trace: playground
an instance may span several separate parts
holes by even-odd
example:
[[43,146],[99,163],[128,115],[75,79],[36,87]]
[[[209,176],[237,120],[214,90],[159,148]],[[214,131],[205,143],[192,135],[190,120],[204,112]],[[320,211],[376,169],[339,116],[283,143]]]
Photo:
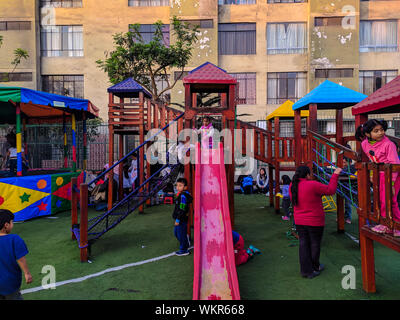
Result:
[[[121,226],[120,232],[106,235],[93,250],[93,262],[82,264],[77,258],[75,246],[71,246],[70,234],[64,227],[70,220],[68,213],[59,213],[56,219],[40,219],[15,225],[15,232],[25,239],[30,247],[29,262],[34,280],[32,285],[22,285],[22,292],[37,287],[41,289],[42,267],[47,264],[55,266],[57,273],[56,283],[66,281],[66,284],[57,286],[56,290],[44,290],[22,294],[25,300],[102,300],[142,300],[192,300],[193,264],[193,255],[178,257],[173,254],[176,249],[176,242],[170,226],[170,218],[171,205],[162,205],[147,209],[145,215],[130,215]],[[327,266],[324,275],[311,281],[300,277],[298,262],[298,245],[286,235],[290,223],[281,220],[281,216],[275,214],[274,210],[265,205],[267,198],[263,195],[235,195],[236,216],[237,230],[249,241],[262,250],[262,254],[237,269],[241,298],[245,300],[376,300],[398,300],[400,296],[394,284],[399,282],[397,253],[379,244],[375,248],[377,279],[380,288],[374,295],[363,292],[362,285],[360,253],[358,244],[345,234],[336,234],[335,212],[327,214],[321,261]],[[341,283],[343,279],[342,268],[346,265],[353,265],[356,270],[356,289],[343,289]],[[80,279],[113,268],[145,261],[166,255],[170,256],[156,261],[130,266],[120,270],[111,271],[86,280]],[[353,224],[346,226],[346,232],[356,238],[358,234],[357,225],[357,215],[353,214]],[[246,208],[250,206],[255,209],[250,211]]]
[[[343,135],[343,109],[351,106],[357,125],[367,122],[369,113],[393,113],[400,102],[391,96],[382,106],[382,95],[400,82],[399,76],[369,97],[327,80],[295,103],[288,101],[282,106],[291,112],[277,113],[268,118],[268,129],[262,129],[236,119],[236,80],[224,70],[208,62],[191,71],[183,80],[185,88],[185,111],[162,104],[154,104],[149,93],[131,78],[109,88],[109,133],[108,164],[99,175],[87,179],[84,167],[78,172],[75,159],[73,168],[65,168],[73,173],[68,181],[38,176],[39,182],[30,182],[32,190],[41,186],[40,181],[47,179],[63,189],[63,195],[46,193],[49,203],[58,207],[55,196],[65,200],[64,209],[41,216],[44,195],[33,203],[39,207],[39,215],[25,217],[25,207],[16,215],[14,232],[25,240],[30,250],[28,258],[33,277],[41,280],[44,266],[52,266],[56,271],[55,290],[44,289],[38,281],[21,287],[24,299],[40,300],[44,299],[231,300],[297,300],[364,299],[377,300],[398,299],[400,238],[372,231],[373,223],[381,224],[390,230],[400,230],[399,222],[394,219],[392,181],[392,173],[400,172],[400,165],[369,161],[355,137]],[[301,277],[299,269],[299,237],[292,221],[281,220],[282,205],[280,184],[269,183],[268,194],[235,195],[235,161],[238,156],[253,158],[265,164],[270,178],[278,183],[282,173],[293,173],[299,165],[307,166],[315,180],[327,185],[336,167],[343,168],[344,178],[339,179],[335,195],[327,200],[326,221],[320,259],[326,269],[322,275],[312,280]],[[188,207],[188,222],[185,230],[190,241],[189,255],[180,258],[171,217],[174,205],[171,195],[164,191],[161,204],[154,205],[154,201],[167,186],[175,184],[178,177],[184,177],[188,183],[187,187],[194,200]],[[15,188],[18,192],[5,199],[19,197],[23,203],[26,196],[22,193],[22,168],[21,104],[41,104],[22,100],[13,103],[8,99],[4,101],[16,109],[17,149],[17,177],[0,179],[0,184],[8,190]],[[261,251],[242,265],[235,265],[232,230],[241,233],[246,247],[252,244]],[[211,127],[203,125],[201,143],[194,138],[196,132],[182,130],[195,128],[207,117],[218,119],[223,133],[220,141],[203,137],[203,131]],[[336,133],[332,136],[317,133],[318,109],[336,109]],[[194,161],[182,165],[173,160],[167,139],[187,143],[183,153]],[[131,162],[137,169],[137,181],[127,192],[123,186],[123,166]],[[219,96],[218,106],[204,107],[198,104],[200,93],[211,93]],[[69,114],[75,123],[74,108],[59,109],[59,105],[48,105],[48,112],[60,112],[56,118],[64,122]],[[101,208],[93,200],[90,189],[105,182],[105,197]],[[280,135],[280,118],[293,118],[293,131],[290,137]],[[138,145],[125,154],[124,137],[129,135],[139,136]],[[86,109],[76,108],[82,122],[96,109],[86,100]],[[352,224],[345,224],[345,201],[352,206]],[[380,184],[385,186],[386,217],[381,210]],[[149,160],[156,154],[165,161],[155,169]],[[354,161],[357,173],[351,172],[350,165],[344,166],[344,160]],[[1,208],[12,209],[12,203],[3,201]],[[399,138],[388,137],[397,143]]]

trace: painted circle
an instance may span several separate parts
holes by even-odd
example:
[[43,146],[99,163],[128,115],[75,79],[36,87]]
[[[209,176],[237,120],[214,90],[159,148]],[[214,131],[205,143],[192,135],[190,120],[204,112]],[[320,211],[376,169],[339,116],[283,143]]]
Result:
[[42,179],[37,182],[37,187],[40,189],[44,189],[47,185],[47,184],[46,180]]
[[5,199],[1,196],[0,197],[0,206],[4,203]]
[[63,184],[64,181],[62,177],[58,177],[56,180],[56,184],[59,186]]

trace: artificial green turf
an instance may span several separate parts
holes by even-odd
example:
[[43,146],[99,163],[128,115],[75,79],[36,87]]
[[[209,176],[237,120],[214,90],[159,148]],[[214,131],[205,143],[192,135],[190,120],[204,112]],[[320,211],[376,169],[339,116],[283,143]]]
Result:
[[[377,294],[366,294],[362,289],[362,279],[359,246],[347,236],[336,232],[335,212],[327,214],[325,231],[322,245],[321,261],[327,267],[320,276],[313,279],[305,279],[300,276],[298,258],[298,245],[290,246],[293,242],[286,235],[290,224],[275,213],[268,205],[268,198],[262,195],[241,195],[235,194],[235,229],[243,235],[246,247],[251,244],[263,251],[246,264],[237,268],[241,298],[257,300],[265,299],[346,299],[399,299],[400,269],[400,260],[397,253],[375,243],[376,277]],[[43,265],[53,265],[56,270],[56,282],[67,280],[92,274],[109,268],[162,256],[178,250],[178,243],[173,234],[172,206],[162,205],[146,209],[144,214],[133,213],[114,229],[105,235],[93,245],[91,263],[80,263],[79,252],[76,241],[71,241],[69,212],[56,215],[57,219],[40,218],[15,225],[13,232],[19,234],[26,242],[30,252],[27,258],[34,280],[31,285],[23,284],[22,289],[40,286],[44,276],[41,272]],[[192,296],[193,270],[193,255],[181,257],[172,256],[165,259],[109,273],[77,283],[59,286],[54,290],[44,290],[23,295],[25,300],[64,299],[133,299],[190,300]],[[353,265],[356,270],[356,289],[343,290],[341,283],[344,276],[341,272],[344,265]],[[346,225],[346,231],[357,237],[357,215],[353,212],[353,225]]]

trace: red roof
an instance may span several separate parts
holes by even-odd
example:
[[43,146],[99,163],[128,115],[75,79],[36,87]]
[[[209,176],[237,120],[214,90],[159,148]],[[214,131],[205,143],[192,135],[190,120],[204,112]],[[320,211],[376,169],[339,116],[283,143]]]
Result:
[[198,83],[219,84],[236,84],[237,80],[231,76],[224,70],[209,62],[207,62],[189,72],[187,76],[183,78],[183,83]]
[[354,106],[353,105],[352,112],[353,115],[369,113],[395,113],[400,112],[400,76],[397,77],[382,87]]

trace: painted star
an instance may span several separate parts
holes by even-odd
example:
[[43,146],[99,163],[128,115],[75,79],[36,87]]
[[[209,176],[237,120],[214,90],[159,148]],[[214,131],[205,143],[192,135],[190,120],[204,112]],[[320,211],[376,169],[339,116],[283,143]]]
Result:
[[40,212],[41,211],[46,211],[47,209],[47,204],[46,204],[42,201],[40,205],[38,207]]
[[21,197],[20,195],[21,203],[22,203],[26,202],[24,201],[29,202],[29,199],[31,195],[26,193],[25,191],[24,193]]

